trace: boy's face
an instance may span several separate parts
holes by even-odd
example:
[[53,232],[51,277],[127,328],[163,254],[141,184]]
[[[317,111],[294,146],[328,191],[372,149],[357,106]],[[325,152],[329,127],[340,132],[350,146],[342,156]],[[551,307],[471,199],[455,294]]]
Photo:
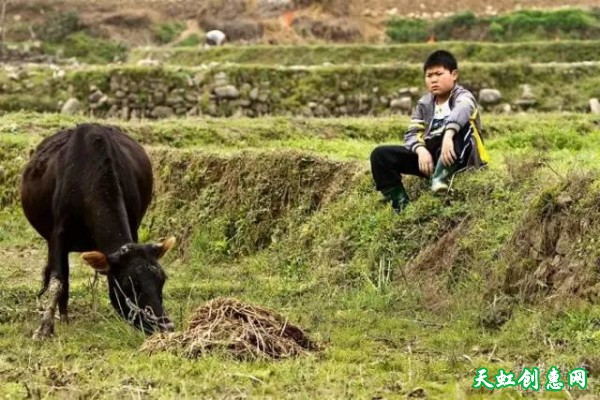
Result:
[[456,82],[458,75],[458,71],[456,70],[451,71],[441,66],[435,66],[427,69],[425,72],[425,79],[427,90],[435,96],[444,98],[451,92]]

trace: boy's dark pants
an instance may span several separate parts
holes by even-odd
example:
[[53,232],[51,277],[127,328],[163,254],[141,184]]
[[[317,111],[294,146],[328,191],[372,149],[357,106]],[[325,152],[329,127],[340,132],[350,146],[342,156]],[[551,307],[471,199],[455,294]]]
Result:
[[[415,175],[422,177],[427,177],[419,170],[418,159],[418,155],[401,145],[383,145],[375,148],[372,152],[370,157],[372,174],[378,191],[384,191],[400,184],[401,182],[401,174]],[[465,167],[469,157],[471,149],[465,149],[465,147],[471,147],[470,134],[466,139],[464,134],[454,134],[454,149],[457,156],[456,166],[458,170]],[[432,155],[434,169],[436,165],[441,153],[442,136],[440,136],[426,141],[425,146]],[[458,157],[466,150],[462,158]]]

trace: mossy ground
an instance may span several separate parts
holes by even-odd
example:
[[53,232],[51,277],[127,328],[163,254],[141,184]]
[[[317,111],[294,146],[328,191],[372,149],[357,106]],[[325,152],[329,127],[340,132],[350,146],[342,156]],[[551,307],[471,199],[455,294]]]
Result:
[[[545,372],[552,364],[560,367],[565,380],[567,370],[583,365],[590,370],[589,390],[537,394],[505,389],[494,392],[496,398],[576,398],[585,393],[599,396],[597,373],[600,369],[598,325],[600,310],[593,295],[562,290],[561,280],[543,280],[535,297],[510,290],[509,271],[519,264],[528,284],[547,257],[529,254],[518,247],[524,232],[538,232],[530,239],[543,238],[554,215],[556,232],[586,218],[591,221],[584,229],[564,231],[574,234],[555,255],[582,265],[583,270],[596,268],[598,169],[599,126],[590,116],[549,114],[514,119],[495,117],[484,118],[489,133],[487,143],[494,161],[488,169],[457,176],[452,196],[436,197],[428,193],[425,182],[408,178],[406,184],[414,202],[399,216],[378,202],[368,171],[368,154],[377,143],[395,142],[408,121],[387,119],[339,120],[266,119],[258,120],[173,120],[156,123],[119,123],[145,144],[154,162],[156,181],[155,199],[140,231],[144,241],[172,234],[180,238],[181,246],[163,261],[169,277],[165,290],[165,302],[180,330],[195,307],[216,296],[230,296],[279,310],[325,345],[325,350],[313,356],[283,361],[240,362],[220,353],[193,361],[166,354],[150,356],[138,350],[144,338],[116,317],[108,303],[103,279],[93,287],[93,273],[72,255],[71,325],[57,325],[56,338],[40,343],[29,339],[39,320],[34,301],[45,256],[44,244],[27,223],[18,204],[18,175],[32,148],[45,136],[80,119],[18,113],[0,118],[0,258],[0,392],[9,397],[87,397],[212,398],[221,397],[320,398],[398,398],[421,386],[431,398],[487,398],[491,393],[471,388],[476,369],[486,366],[493,375],[501,368],[518,373],[522,367],[539,367]],[[586,274],[586,289],[595,287],[598,278]],[[562,208],[565,195],[571,196],[571,204]]]

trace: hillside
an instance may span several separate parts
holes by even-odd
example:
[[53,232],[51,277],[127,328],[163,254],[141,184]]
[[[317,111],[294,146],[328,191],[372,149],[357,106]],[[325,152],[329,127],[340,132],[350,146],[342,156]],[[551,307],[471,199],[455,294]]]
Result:
[[[379,43],[385,41],[384,23],[391,17],[441,18],[453,14],[468,11],[481,15],[494,15],[521,9],[554,9],[567,6],[588,7],[598,6],[595,0],[533,0],[526,3],[520,0],[478,1],[422,0],[418,2],[382,0],[212,0],[201,2],[186,0],[159,1],[155,0],[134,0],[93,2],[82,0],[23,0],[8,3],[6,12],[7,38],[24,40],[31,37],[32,27],[42,24],[55,14],[73,11],[79,15],[83,25],[95,35],[137,46],[156,42],[157,26],[171,22],[181,24],[175,31],[183,37],[214,27],[225,26],[235,32],[238,40],[258,41],[264,43],[304,43],[316,40],[354,42],[370,42]],[[312,32],[308,36],[299,34],[304,31]]]

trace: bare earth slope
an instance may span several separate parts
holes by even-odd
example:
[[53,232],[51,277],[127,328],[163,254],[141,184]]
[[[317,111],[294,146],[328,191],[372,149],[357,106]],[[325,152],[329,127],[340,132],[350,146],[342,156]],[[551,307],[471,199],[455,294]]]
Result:
[[599,5],[596,0],[417,0],[288,0],[108,0],[97,2],[86,0],[22,0],[9,3],[7,9],[8,36],[17,31],[24,35],[29,31],[28,26],[38,23],[54,13],[75,10],[88,28],[104,37],[124,41],[133,45],[149,44],[152,39],[152,29],[156,24],[170,20],[187,21],[189,27],[197,29],[197,21],[202,18],[214,21],[225,21],[229,23],[260,22],[265,29],[261,41],[275,43],[299,43],[304,41],[290,26],[293,20],[303,17],[312,21],[323,21],[346,30],[351,27],[359,36],[353,36],[348,40],[357,41],[380,42],[384,40],[383,22],[391,16],[407,16],[435,18],[458,12],[471,11],[477,14],[493,14],[531,8],[552,9],[562,7],[590,7]]

